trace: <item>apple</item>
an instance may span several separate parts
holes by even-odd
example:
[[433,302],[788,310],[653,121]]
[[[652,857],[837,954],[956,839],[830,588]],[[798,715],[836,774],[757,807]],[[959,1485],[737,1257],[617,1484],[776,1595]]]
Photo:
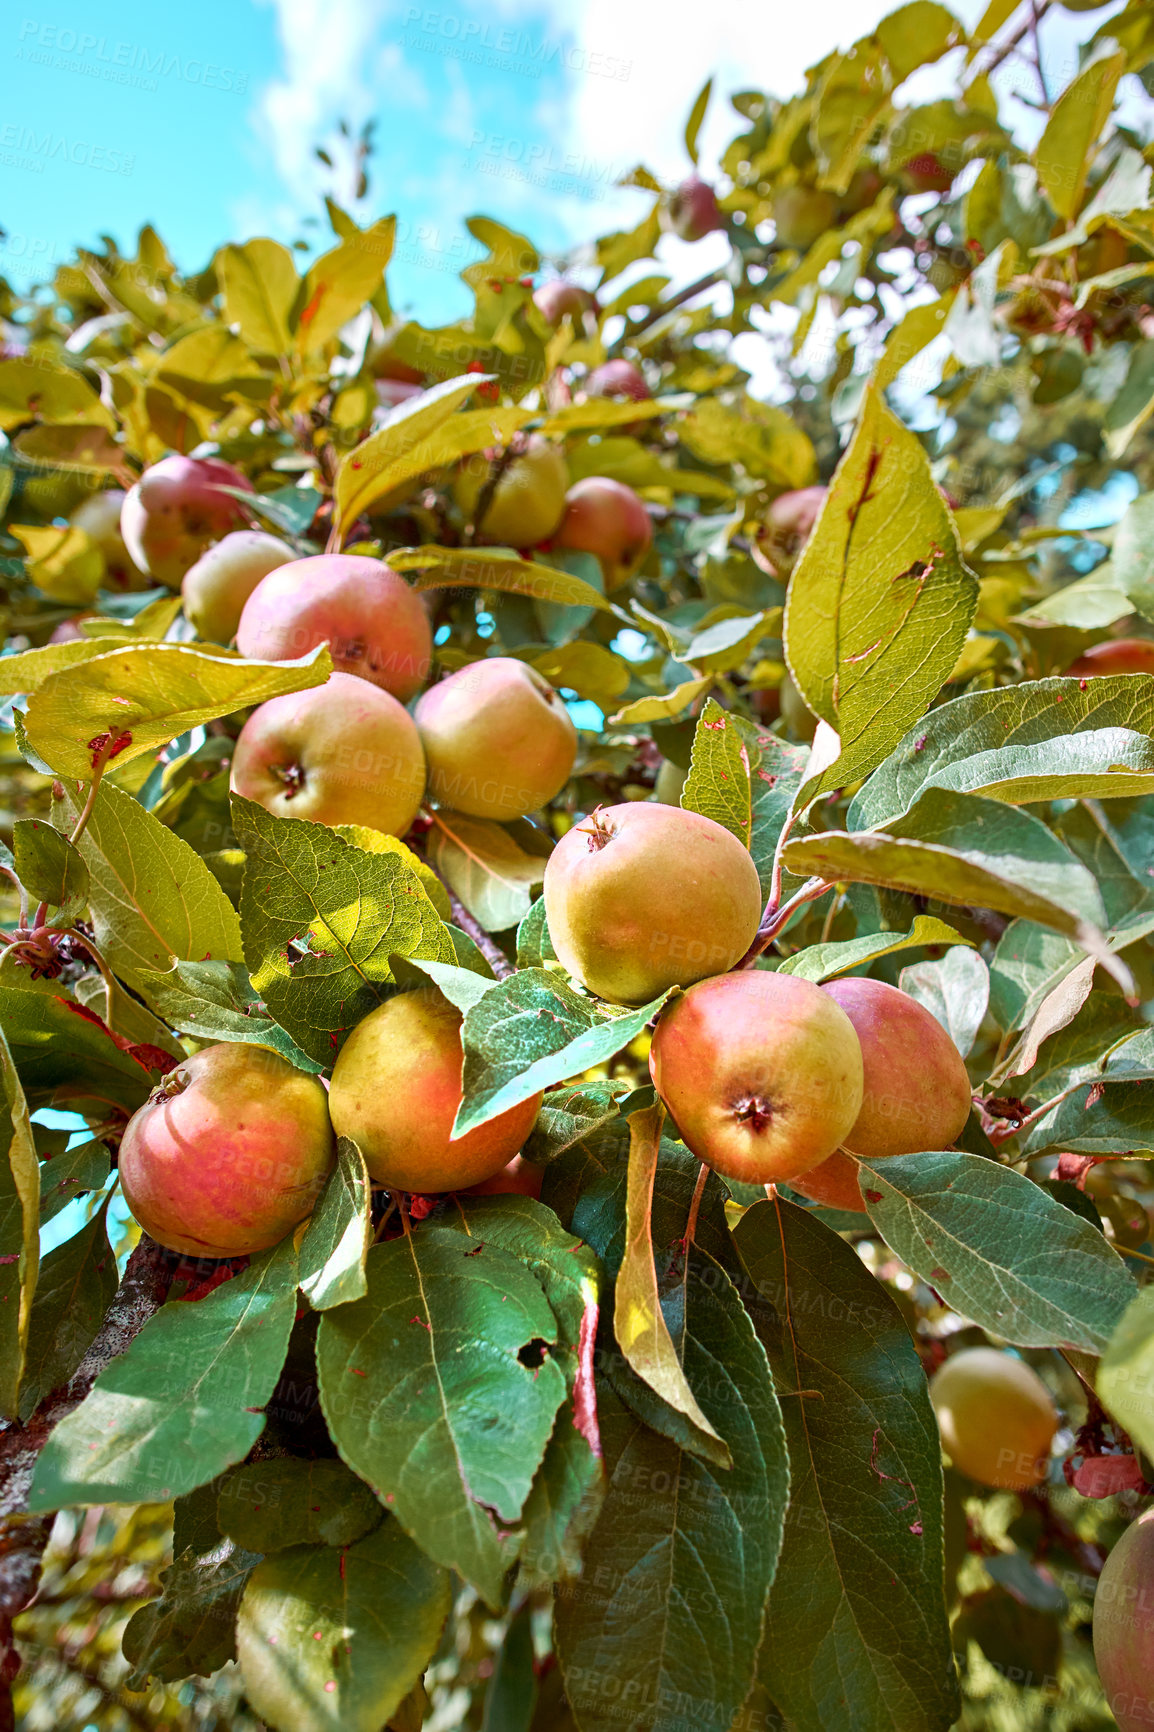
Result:
[[553,547],[594,553],[600,561],[607,593],[620,586],[635,574],[647,555],[653,539],[652,521],[643,501],[632,488],[610,477],[590,476],[575,483],[566,496],[564,517],[553,539]]
[[235,637],[243,607],[255,587],[268,572],[297,559],[297,555],[287,543],[261,531],[247,529],[231,532],[201,555],[185,575],[181,586],[184,612],[200,639],[228,646]]
[[1016,1356],[987,1347],[975,1347],[952,1354],[930,1379],[930,1392],[945,1450],[959,1471],[989,1487],[1025,1491],[1045,1479],[1053,1438],[1060,1420],[1048,1389],[1034,1370]]
[[527,1162],[519,1153],[494,1176],[475,1185],[467,1187],[466,1194],[475,1196],[494,1195],[524,1195],[538,1200],[540,1196],[544,1174],[543,1169]]
[[1154,673],[1154,639],[1130,637],[1107,640],[1091,646],[1070,664],[1066,671],[1069,676],[1085,678],[1114,674]]
[[[964,1128],[971,1109],[972,1090],[964,1063],[950,1035],[930,1012],[907,994],[883,982],[865,978],[846,978],[828,982],[823,988],[849,1016],[861,1045],[864,1069],[863,1102],[858,1118],[843,1140],[846,1149],[868,1161],[950,1147]],[[812,1199],[832,1206],[865,1212],[854,1161],[841,1151],[798,1181],[796,1188]]]
[[130,558],[120,530],[121,514],[126,495],[123,489],[112,488],[97,492],[80,503],[70,514],[70,522],[85,532],[103,556],[105,564],[104,588],[122,591],[139,591],[150,587],[150,579]]
[[425,762],[415,722],[401,704],[383,689],[349,674],[334,672],[324,684],[274,698],[259,706],[246,721],[236,743],[231,770],[231,791],[257,802],[276,815],[332,825],[360,824],[397,837],[406,834],[420,806],[425,786]]
[[832,193],[818,188],[796,183],[785,187],[774,196],[772,210],[778,244],[804,252],[808,250],[823,234],[836,225],[838,210],[837,200]]
[[745,1183],[789,1182],[826,1159],[841,1143],[860,1110],[863,1076],[862,1053],[851,1022],[827,994],[806,980],[772,971],[749,969],[699,981],[668,1006],[659,1019],[650,1052],[650,1070],[655,1087],[691,1152],[721,1175]]
[[319,644],[328,642],[335,667],[381,688],[404,703],[418,691],[429,673],[433,640],[428,615],[419,595],[382,561],[366,556],[331,554],[308,557],[277,568],[262,578],[245,602],[235,637],[241,656],[276,661],[302,657]]
[[614,359],[606,362],[591,371],[585,380],[583,388],[587,397],[627,398],[636,401],[643,401],[652,398],[652,393],[640,369],[631,361],[624,359]]
[[119,1150],[119,1176],[129,1208],[145,1232],[167,1249],[191,1256],[221,1258],[251,1254],[274,1245],[311,1212],[333,1163],[334,1145],[324,1085],[267,1048],[240,1042],[209,1045],[171,1071],[127,1125]]
[[763,523],[758,529],[754,545],[759,564],[772,575],[787,579],[795,565],[802,548],[812,531],[829,490],[822,484],[781,493],[769,506]]
[[247,478],[230,464],[215,458],[198,459],[174,453],[148,468],[127,494],[121,510],[120,531],[131,562],[153,580],[174,590],[179,588],[186,572],[209,546],[245,522],[240,502],[224,488],[251,489]]
[[543,284],[535,290],[533,298],[535,305],[549,324],[554,327],[558,326],[565,317],[570,317],[575,331],[582,331],[584,324],[584,317],[587,312],[596,315],[597,303],[595,296],[575,283],[565,278],[558,278]]
[[[564,511],[568,472],[562,450],[538,433],[530,437],[524,450],[513,456],[497,480],[476,530],[487,543],[523,548],[535,546],[555,535]],[[457,472],[453,490],[456,504],[472,524],[492,472],[493,455],[485,452],[466,459]]]
[[543,1099],[539,1093],[454,1141],[450,1136],[461,1098],[464,1055],[461,1039],[462,1015],[439,991],[430,987],[398,994],[377,1007],[352,1029],[336,1060],[329,1095],[330,1114],[338,1135],[350,1137],[361,1150],[374,1185],[427,1195],[467,1188],[499,1175],[527,1139]]
[[661,213],[662,225],[679,238],[688,242],[695,242],[723,226],[723,219],[713,187],[694,173],[685,179],[675,190]]
[[945,192],[951,188],[955,173],[944,166],[939,155],[931,150],[915,155],[903,165],[902,178],[905,185],[912,192],[919,193],[928,191]]
[[578,745],[577,731],[557,690],[531,666],[512,657],[494,657],[467,665],[424,692],[413,713],[427,759],[430,792],[441,805],[472,816],[507,821],[537,810],[558,794],[572,773]]
[[641,801],[597,810],[567,832],[548,859],[543,879],[546,916],[555,953],[570,974],[597,996],[617,1003],[644,1004],[671,986],[688,984],[731,969],[753,942],[762,916],[762,894],[757,872],[747,849],[727,829],[705,816],[670,805]]
[[1154,1721],[1154,1509],[1148,1509],[1131,1522],[1109,1554],[1094,1592],[1093,1645],[1099,1676],[1107,1703],[1121,1732],[1148,1732]]

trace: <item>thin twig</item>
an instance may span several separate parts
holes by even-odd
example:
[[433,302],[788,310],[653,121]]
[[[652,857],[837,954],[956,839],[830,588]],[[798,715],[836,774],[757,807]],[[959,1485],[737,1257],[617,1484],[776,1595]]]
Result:
[[1030,8],[1031,12],[1030,27],[1034,56],[1034,63],[1041,92],[1043,106],[1048,113],[1052,106],[1047,86],[1042,59],[1038,28],[1041,15],[1037,0],[1030,0]]
[[749,949],[736,966],[739,970],[751,967],[799,908],[835,888],[835,883],[819,878],[811,878],[780,909],[764,918],[760,929]]
[[727,280],[725,267],[720,267],[698,279],[662,303],[653,308],[642,318],[627,325],[617,343],[613,345],[614,350],[636,337],[656,323],[668,313],[680,307],[707,289]]

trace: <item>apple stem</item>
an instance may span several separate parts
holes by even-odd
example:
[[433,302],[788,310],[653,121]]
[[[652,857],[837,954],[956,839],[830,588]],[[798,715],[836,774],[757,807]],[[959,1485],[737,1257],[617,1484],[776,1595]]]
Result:
[[111,1030],[112,1024],[112,1013],[115,984],[114,978],[103,956],[92,940],[75,928],[70,927],[65,930],[68,936],[72,937],[81,945],[94,962],[103,980],[105,991],[105,1021]]
[[812,877],[783,905],[773,913],[768,909],[757,934],[749,949],[736,966],[737,971],[751,967],[801,906],[818,898],[836,887],[834,882]]

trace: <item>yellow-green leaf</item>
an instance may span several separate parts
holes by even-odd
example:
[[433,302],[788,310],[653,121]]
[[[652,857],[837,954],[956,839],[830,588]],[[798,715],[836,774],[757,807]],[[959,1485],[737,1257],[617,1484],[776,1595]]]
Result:
[[325,646],[299,660],[279,662],[250,661],[181,644],[127,645],[47,676],[29,701],[24,724],[31,747],[61,775],[88,780],[101,749],[117,770],[144,753],[153,752],[190,729],[285,693],[324,683],[333,667]]
[[256,354],[287,355],[291,346],[290,319],[301,281],[291,254],[282,244],[265,237],[256,237],[242,246],[228,245],[220,249],[215,262],[224,295],[226,321],[239,327],[241,337]]
[[449,379],[397,406],[379,429],[344,458],[337,473],[334,496],[338,525],[351,525],[366,506],[410,476],[422,474],[423,469],[410,467],[413,456],[479,385],[491,382],[493,374],[473,374]]
[[85,531],[76,527],[10,525],[10,532],[25,547],[28,575],[41,591],[55,602],[85,604],[95,599],[104,571],[104,558]]
[[712,674],[682,683],[666,694],[636,700],[609,718],[610,724],[616,726],[630,726],[641,723],[672,718],[686,709],[714,683]]
[[393,570],[423,572],[414,585],[417,590],[470,587],[529,596],[535,600],[614,611],[612,603],[594,587],[566,571],[524,558],[516,550],[503,548],[455,548],[427,545],[390,553],[389,563]]
[[396,218],[388,217],[342,241],[312,264],[305,278],[299,297],[301,309],[296,322],[295,339],[300,352],[307,357],[317,356],[348,321],[360,311],[379,286],[393,250]]
[[1079,212],[1089,169],[1112,108],[1118,82],[1126,68],[1126,56],[1111,42],[1103,42],[1079,75],[1069,85],[1056,102],[1034,155],[1040,181],[1058,216],[1072,220]]
[[[429,435],[397,447],[391,422],[367,438],[343,462],[338,476],[337,499],[342,523],[350,524],[372,504],[401,497],[425,475],[455,463],[461,458],[493,446],[503,445],[532,417],[530,411],[508,406],[449,414]],[[411,406],[406,403],[397,413]]]
[[4,1033],[0,1029],[0,1084],[3,1094],[3,1120],[0,1133],[6,1144],[6,1157],[0,1169],[0,1414],[7,1418],[15,1417],[25,1359],[32,1302],[38,1278],[40,1172],[25,1096]]
[[83,423],[115,429],[115,418],[88,381],[77,371],[51,361],[47,356],[34,352],[20,358],[0,361],[0,429],[6,430],[33,419],[54,423]]

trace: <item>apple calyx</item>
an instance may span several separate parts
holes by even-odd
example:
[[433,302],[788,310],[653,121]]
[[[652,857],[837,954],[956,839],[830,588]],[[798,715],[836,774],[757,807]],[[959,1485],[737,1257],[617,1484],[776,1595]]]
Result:
[[768,1129],[773,1119],[774,1111],[771,1103],[762,1096],[747,1096],[735,1102],[733,1109],[734,1117],[747,1128],[758,1135]]

